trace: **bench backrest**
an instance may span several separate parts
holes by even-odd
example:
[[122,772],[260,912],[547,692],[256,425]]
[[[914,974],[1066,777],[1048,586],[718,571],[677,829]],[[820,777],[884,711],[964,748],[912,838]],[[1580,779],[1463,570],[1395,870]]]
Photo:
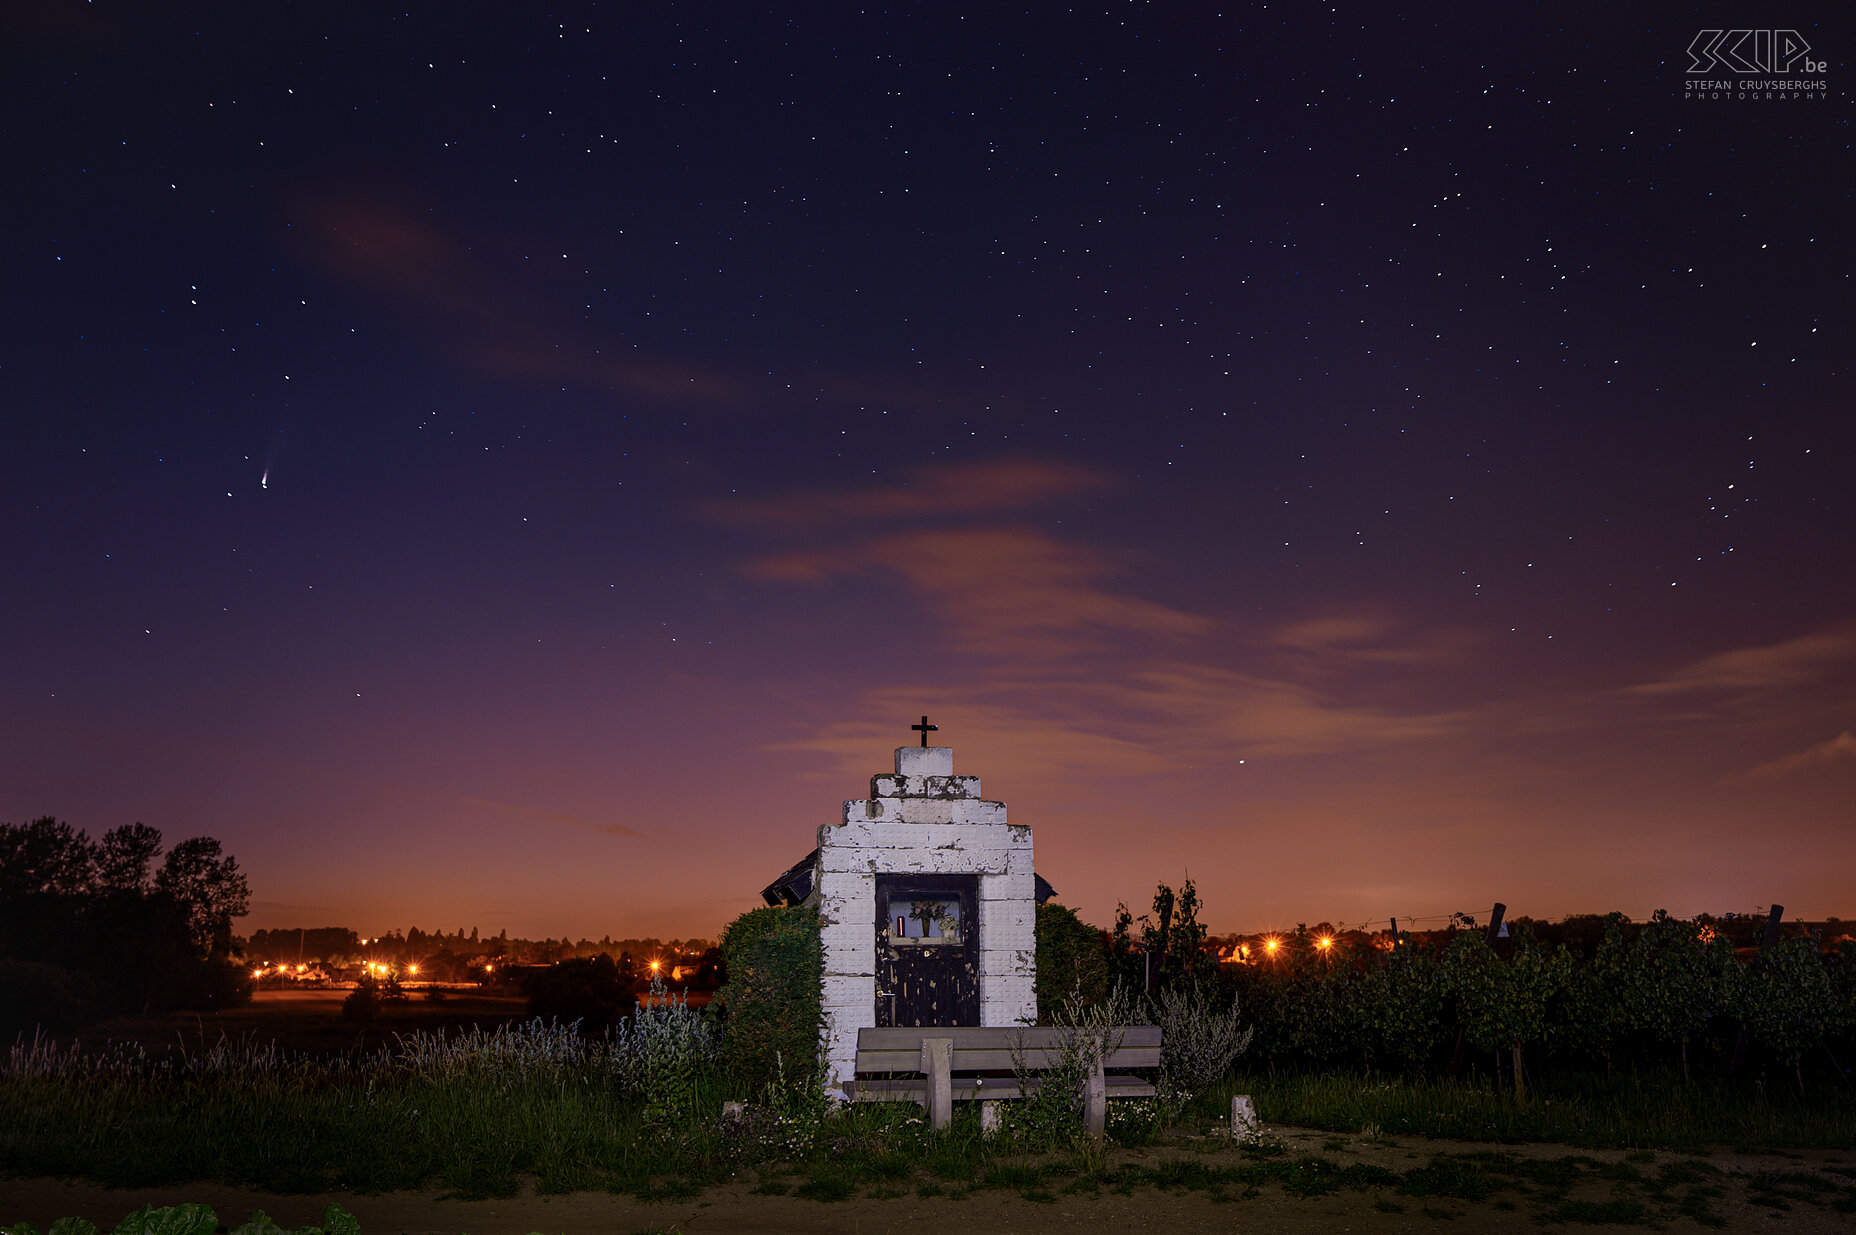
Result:
[[[1009,1071],[1021,1067],[1040,1072],[1063,1065],[1078,1031],[1052,1027],[988,1027],[960,1026],[913,1028],[860,1028],[855,1070],[860,1075],[919,1072],[921,1065],[921,1045],[925,1038],[952,1038],[953,1044],[952,1071]],[[1111,1049],[1102,1061],[1105,1069],[1152,1068],[1160,1065],[1162,1032],[1159,1026],[1134,1025],[1110,1029],[1105,1040]]]

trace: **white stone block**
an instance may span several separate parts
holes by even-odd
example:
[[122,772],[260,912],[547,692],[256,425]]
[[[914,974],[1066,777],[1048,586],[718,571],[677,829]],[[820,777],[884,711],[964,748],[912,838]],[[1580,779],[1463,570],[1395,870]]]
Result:
[[951,776],[953,772],[953,752],[951,747],[906,747],[895,748],[895,770],[898,776]]
[[1014,990],[988,995],[983,994],[981,999],[980,1022],[983,1026],[1009,1026],[1035,1023],[1036,1017],[1035,996],[1028,990],[1021,992]]
[[917,849],[921,848],[954,847],[969,849],[1009,849],[1011,844],[1005,828],[949,822],[873,822],[857,821],[833,828],[824,843],[831,848]]
[[982,948],[980,961],[983,974],[1001,976],[1021,976],[1033,973],[1035,968],[1035,952],[1033,948],[1020,947],[1016,948]]
[[[845,801],[842,816],[842,823],[847,825],[860,822],[896,821],[900,819],[900,799],[854,799]],[[832,829],[830,825],[820,828],[820,841],[824,844],[824,838]]]
[[878,774],[871,779],[870,797],[878,799],[921,797],[939,799],[976,799],[982,796],[981,779],[976,776],[913,776]]
[[1008,859],[1007,874],[982,876],[979,892],[981,900],[1006,900],[1035,903],[1035,878],[1031,872],[1013,872]]
[[849,955],[860,955],[874,949],[874,907],[861,921],[852,919],[825,925],[821,930],[821,937],[828,968],[832,967],[833,958],[840,954]]
[[976,798],[966,799],[928,798],[908,797],[895,799],[898,805],[897,815],[903,822],[920,824],[941,823],[998,825],[1006,823],[1005,806]]
[[945,848],[922,850],[898,849],[834,849],[821,851],[821,865],[826,873],[858,872],[870,876],[885,874],[1003,874],[1007,859],[1003,851],[982,851],[975,853],[960,849]]
[[1233,1095],[1232,1102],[1230,1124],[1231,1135],[1236,1139],[1248,1143],[1259,1139],[1260,1128],[1253,1102],[1249,1095]]
[[869,975],[826,974],[820,991],[823,1007],[840,1009],[871,1008],[874,1016],[874,977]]
[[825,921],[833,924],[859,921],[874,922],[874,878],[866,871],[835,869],[822,862],[818,885],[819,909]]
[[983,923],[993,924],[1002,929],[1011,928],[1030,930],[1035,929],[1035,905],[1028,899],[991,898],[982,896],[979,901],[979,912]]

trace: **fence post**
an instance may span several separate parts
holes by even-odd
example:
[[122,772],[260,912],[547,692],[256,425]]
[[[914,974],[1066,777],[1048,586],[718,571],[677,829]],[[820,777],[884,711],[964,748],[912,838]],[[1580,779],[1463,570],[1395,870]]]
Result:
[[1093,1142],[1101,1142],[1105,1135],[1106,1109],[1106,1089],[1102,1055],[1099,1051],[1091,1055],[1085,1082],[1085,1134]]
[[930,1128],[943,1131],[951,1122],[952,1108],[951,1077],[952,1037],[924,1038],[921,1047],[920,1068],[927,1080],[927,1102]]

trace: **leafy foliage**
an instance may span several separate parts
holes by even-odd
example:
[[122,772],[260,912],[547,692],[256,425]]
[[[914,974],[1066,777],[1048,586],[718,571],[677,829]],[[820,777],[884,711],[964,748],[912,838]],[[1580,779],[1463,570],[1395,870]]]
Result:
[[705,1079],[711,1075],[719,1055],[719,1036],[713,1023],[688,1007],[687,995],[668,996],[661,976],[653,982],[648,1000],[637,1008],[631,1020],[616,1026],[611,1045],[626,1084],[644,1098],[644,1121],[651,1126],[666,1126],[686,1120],[701,1106]]
[[[1824,1046],[1845,1043],[1856,1023],[1856,949],[1824,953],[1805,935],[1784,939],[1755,961],[1737,960],[1730,937],[1708,920],[1678,920],[1661,911],[1639,925],[1617,915],[1577,924],[1592,939],[1590,959],[1583,960],[1562,943],[1546,946],[1525,919],[1511,923],[1512,939],[1492,948],[1471,921],[1434,949],[1405,940],[1390,953],[1358,939],[1354,946],[1315,947],[1318,932],[1298,927],[1255,964],[1223,966],[1222,984],[1240,996],[1257,1029],[1255,1050],[1272,1066],[1389,1068],[1411,1077],[1448,1071],[1458,1037],[1484,1064],[1494,1052],[1562,1065],[1610,1067],[1630,1059],[1687,1066],[1696,1057],[1722,1065],[1742,1025],[1765,1052],[1764,1058],[1794,1071]],[[1502,1065],[1511,1078],[1528,1074]]]
[[[210,1207],[198,1203],[164,1207],[146,1205],[128,1215],[111,1231],[109,1235],[211,1235],[220,1227],[217,1215]],[[231,1229],[229,1235],[361,1235],[358,1219],[333,1202],[324,1209],[322,1226],[306,1226],[294,1232],[278,1226],[261,1210],[253,1211],[250,1220]],[[99,1235],[99,1228],[82,1218],[68,1217],[57,1220],[46,1235]],[[36,1235],[32,1227],[24,1223],[0,1229],[0,1235]]]
[[1069,1000],[1075,1000],[1089,1007],[1099,1004],[1109,997],[1109,969],[1098,929],[1080,920],[1076,910],[1049,901],[1036,908],[1036,971],[1035,988],[1039,1024],[1049,1025]]
[[1197,920],[1201,906],[1194,882],[1189,877],[1177,893],[1166,883],[1158,883],[1150,914],[1141,915],[1138,945],[1130,932],[1135,921],[1125,904],[1118,904],[1108,952],[1118,978],[1134,987],[1151,991],[1183,979],[1197,980],[1211,977],[1217,965],[1204,949],[1208,929]]
[[725,929],[720,944],[728,979],[715,1000],[727,1020],[721,1055],[723,1066],[748,1092],[757,1094],[779,1083],[808,1088],[817,1069],[822,1020],[823,953],[819,917],[815,908],[759,908],[739,916]]
[[1849,1024],[1853,1013],[1846,996],[1840,1004],[1838,984],[1813,940],[1806,936],[1781,940],[1761,954],[1756,962],[1738,976],[1736,1007],[1749,1031],[1785,1066],[1796,1068],[1809,1050],[1830,1033]]

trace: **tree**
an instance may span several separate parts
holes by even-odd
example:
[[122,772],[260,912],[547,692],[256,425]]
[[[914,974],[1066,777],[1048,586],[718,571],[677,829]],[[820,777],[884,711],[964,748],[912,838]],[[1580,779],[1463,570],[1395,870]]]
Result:
[[[205,837],[178,847],[154,881],[147,875],[160,847],[160,832],[139,822],[110,831],[100,844],[53,817],[18,825],[0,823],[0,960],[54,968],[83,981],[27,983],[12,1012],[15,1018],[48,1026],[70,1016],[187,1007],[217,1007],[249,998],[249,973],[228,961],[231,915],[244,912],[250,896],[234,862],[220,853],[218,842]],[[74,1003],[56,992],[82,988],[95,995]]]
[[1472,1046],[1493,1053],[1512,1051],[1512,1078],[1517,1101],[1526,1098],[1524,1046],[1542,1041],[1548,1028],[1548,1005],[1568,987],[1573,964],[1563,945],[1550,951],[1542,947],[1524,924],[1514,937],[1514,954],[1505,962],[1498,959],[1480,932],[1463,930],[1452,940],[1443,964],[1446,987],[1455,995],[1467,1039]]
[[224,956],[230,949],[232,919],[249,913],[249,888],[234,859],[224,855],[219,841],[210,837],[197,837],[178,843],[167,855],[155,880],[156,890],[172,897],[187,908],[189,929],[196,946],[206,955]]
[[1204,955],[1203,945],[1208,930],[1197,920],[1201,906],[1194,883],[1189,877],[1177,894],[1165,883],[1158,884],[1154,898],[1152,916],[1142,916],[1142,948],[1152,959],[1147,975],[1154,989],[1183,979],[1194,980],[1209,976],[1216,963]]
[[105,893],[141,893],[149,890],[152,863],[161,848],[162,834],[157,828],[137,822],[108,831],[97,846],[95,856],[95,880],[99,890]]
[[1724,935],[1706,931],[1696,923],[1671,918],[1659,908],[1638,934],[1635,951],[1640,959],[1635,967],[1636,985],[1625,997],[1635,1026],[1659,1043],[1679,1047],[1685,1083],[1689,1080],[1688,1044],[1704,1033],[1710,1020],[1724,1009],[1735,973],[1732,944]]
[[78,896],[91,889],[95,847],[83,833],[49,815],[21,825],[0,825],[0,901],[12,902],[21,897],[35,895]]
[[1826,964],[1814,939],[1806,935],[1784,939],[1763,951],[1751,966],[1739,972],[1733,999],[1742,1022],[1771,1053],[1776,1061],[1792,1069],[1799,1094],[1804,1094],[1802,1063],[1805,1054],[1846,1019],[1847,1009],[1839,1004],[1839,976]]

